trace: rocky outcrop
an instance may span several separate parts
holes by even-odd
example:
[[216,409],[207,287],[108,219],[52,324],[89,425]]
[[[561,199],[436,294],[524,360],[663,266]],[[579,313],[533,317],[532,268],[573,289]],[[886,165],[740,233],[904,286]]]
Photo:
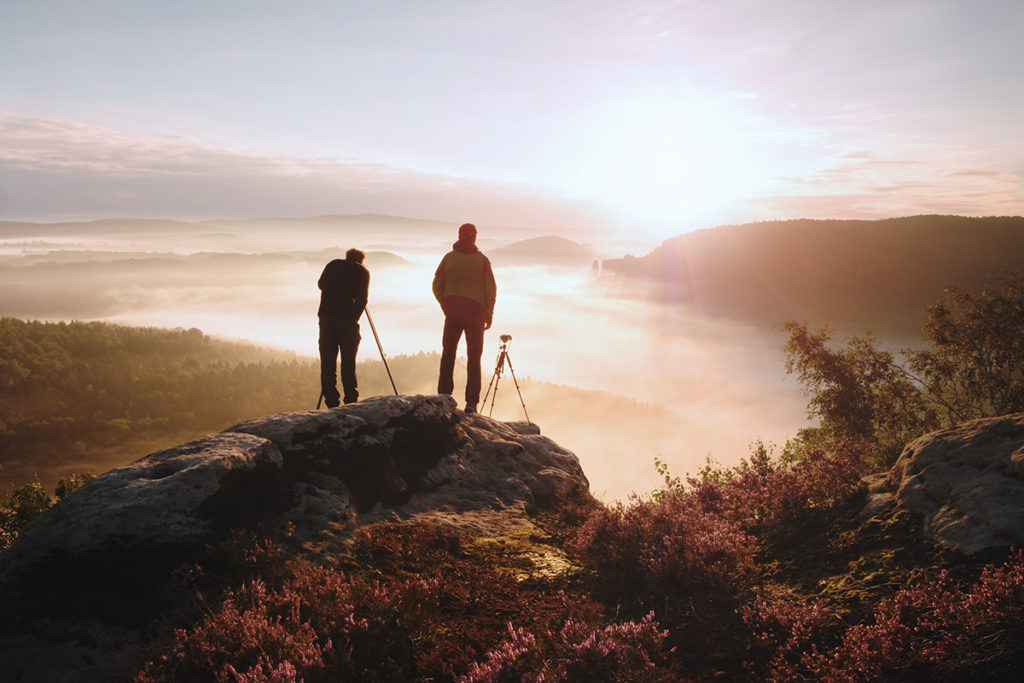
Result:
[[949,429],[934,432],[921,437],[908,445],[887,475],[872,483],[873,495],[868,507],[878,511],[888,501],[902,505],[922,517],[924,534],[942,543],[969,552],[1009,546],[1024,547],[1024,412],[1002,417],[970,421]]
[[222,432],[146,456],[133,464],[101,475],[54,506],[29,527],[0,558],[0,595],[9,601],[28,596],[19,606],[41,616],[74,613],[128,626],[142,625],[155,608],[161,583],[172,569],[194,560],[204,547],[221,539],[232,529],[294,524],[293,549],[329,563],[359,525],[429,516],[485,532],[496,524],[528,525],[526,511],[577,496],[589,497],[588,483],[576,456],[541,435],[535,424],[502,422],[456,410],[455,401],[446,396],[382,397],[332,410],[284,414],[238,424]]

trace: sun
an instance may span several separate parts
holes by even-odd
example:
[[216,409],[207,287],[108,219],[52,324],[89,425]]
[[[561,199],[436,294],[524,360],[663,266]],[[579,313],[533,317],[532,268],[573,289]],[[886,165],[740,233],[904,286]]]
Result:
[[584,147],[567,183],[575,194],[600,203],[621,214],[660,223],[684,221],[715,214],[756,192],[759,176],[755,168],[754,145],[749,125],[720,105],[709,104],[698,98],[648,96],[607,102],[591,110],[581,123],[578,134]]

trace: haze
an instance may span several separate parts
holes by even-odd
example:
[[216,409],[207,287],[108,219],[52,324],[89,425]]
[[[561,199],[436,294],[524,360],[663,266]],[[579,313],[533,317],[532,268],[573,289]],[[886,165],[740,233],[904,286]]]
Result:
[[[779,335],[769,330],[695,316],[678,309],[616,296],[615,280],[593,279],[593,259],[613,255],[566,239],[523,238],[529,231],[481,227],[480,246],[492,257],[499,287],[494,327],[487,336],[484,362],[485,380],[492,378],[499,334],[512,334],[511,357],[531,417],[550,436],[580,455],[595,491],[612,499],[653,490],[659,483],[652,461],[661,456],[676,473],[697,472],[708,454],[727,464],[747,455],[749,442],[757,438],[781,443],[803,423],[803,402],[793,384],[784,381]],[[440,351],[441,312],[429,289],[433,271],[453,239],[436,239],[458,227],[432,223],[356,221],[345,228],[345,241],[331,245],[320,224],[291,221],[289,230],[277,233],[296,247],[319,240],[320,250],[260,251],[251,226],[170,226],[177,238],[153,230],[117,234],[109,223],[78,226],[75,244],[51,244],[44,225],[34,226],[38,238],[29,244],[14,236],[0,243],[0,307],[6,314],[35,319],[98,319],[127,324],[199,328],[210,334],[247,340],[316,355],[318,289],[315,283],[324,265],[350,246],[365,247],[371,276],[370,308],[387,355]],[[539,381],[619,395],[622,401],[594,400],[582,414],[577,405],[562,406]],[[522,419],[522,410],[509,374],[501,382],[495,418]],[[380,357],[364,320],[361,360]],[[433,393],[436,384],[411,385],[400,376],[395,378],[402,393]],[[232,246],[230,251],[209,249],[213,243]]]
[[[660,453],[677,473],[698,469],[708,452],[727,464],[738,460],[755,437],[780,443],[804,423],[803,398],[784,376],[777,332],[620,297],[613,280],[591,281],[593,259],[645,253],[670,236],[722,224],[793,218],[878,218],[919,214],[1018,215],[1024,212],[1024,89],[1019,88],[1024,4],[1016,0],[917,0],[813,2],[809,0],[565,0],[394,2],[182,0],[173,3],[48,1],[7,3],[0,25],[0,220],[44,222],[5,225],[0,250],[0,312],[5,315],[183,327],[315,353],[316,277],[326,261],[350,246],[365,247],[373,276],[370,305],[389,355],[439,349],[440,313],[429,292],[430,274],[462,221],[475,222],[499,272],[499,301],[484,360],[494,357],[498,333],[513,334],[513,359],[521,376],[622,395],[622,408],[562,415],[553,405],[535,416],[549,434],[580,453],[596,490],[617,498],[658,484],[650,462]],[[237,218],[380,214],[430,220],[349,222],[344,230],[325,220],[248,221]],[[501,256],[501,247],[549,235],[573,241],[533,243]],[[112,218],[126,222],[59,226],[58,222]],[[362,358],[376,355],[365,332]]]

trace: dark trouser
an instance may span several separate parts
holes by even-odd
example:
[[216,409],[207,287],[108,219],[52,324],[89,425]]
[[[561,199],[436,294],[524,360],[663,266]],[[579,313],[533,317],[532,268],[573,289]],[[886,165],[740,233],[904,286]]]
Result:
[[438,385],[438,394],[452,394],[454,390],[454,368],[458,344],[463,333],[465,334],[467,350],[467,381],[465,394],[466,404],[476,405],[480,399],[481,379],[481,358],[483,349],[484,323],[480,319],[465,320],[446,316],[444,326],[442,344],[443,349],[441,358]]
[[327,406],[334,407],[339,404],[341,396],[336,386],[336,364],[340,350],[341,379],[344,392],[344,403],[350,403],[358,400],[356,372],[356,357],[361,337],[358,322],[332,317],[319,317],[319,348],[321,363],[321,391]]

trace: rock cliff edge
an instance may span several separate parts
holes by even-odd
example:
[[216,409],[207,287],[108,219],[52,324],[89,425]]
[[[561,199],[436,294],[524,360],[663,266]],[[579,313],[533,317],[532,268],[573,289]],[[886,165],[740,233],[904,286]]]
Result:
[[148,455],[128,466],[107,472],[68,496],[35,521],[0,558],[0,596],[39,617],[73,613],[131,626],[143,624],[155,607],[162,578],[234,529],[292,525],[291,550],[329,564],[359,526],[383,522],[422,519],[459,526],[484,536],[505,534],[512,528],[529,529],[529,513],[575,497],[590,498],[589,485],[576,456],[540,434],[535,424],[505,423],[479,415],[466,415],[449,396],[378,397],[332,410],[290,413],[244,422],[221,432]]

